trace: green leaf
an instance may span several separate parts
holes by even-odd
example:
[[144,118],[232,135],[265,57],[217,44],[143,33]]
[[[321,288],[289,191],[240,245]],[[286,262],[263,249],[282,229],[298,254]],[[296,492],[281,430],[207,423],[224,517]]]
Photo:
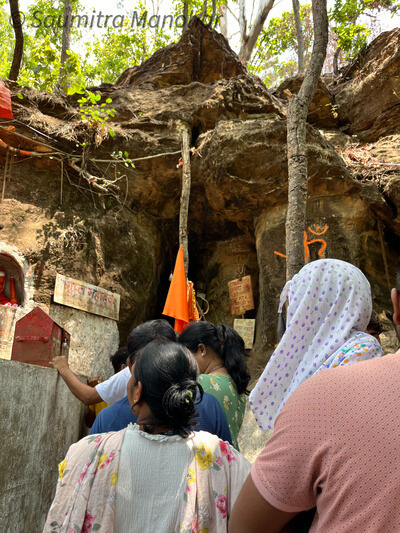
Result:
[[125,158],[128,158],[129,156],[129,154],[126,150],[124,153]]
[[93,533],[94,532],[100,530],[101,526],[100,524],[95,523],[92,528]]
[[18,92],[17,97],[22,100],[23,98],[23,96],[20,92],[19,94]]
[[115,137],[115,133],[114,130],[110,129],[109,132],[110,136],[113,138]]
[[106,101],[107,104],[111,104],[112,103],[112,99],[111,98],[107,98]]

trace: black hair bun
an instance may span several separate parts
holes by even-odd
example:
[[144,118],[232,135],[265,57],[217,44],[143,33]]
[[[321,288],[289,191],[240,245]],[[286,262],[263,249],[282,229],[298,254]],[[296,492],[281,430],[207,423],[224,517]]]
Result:
[[191,421],[196,414],[195,406],[197,390],[198,386],[197,382],[188,378],[170,386],[163,396],[162,405],[166,415],[170,419],[173,426],[189,427],[191,425]]

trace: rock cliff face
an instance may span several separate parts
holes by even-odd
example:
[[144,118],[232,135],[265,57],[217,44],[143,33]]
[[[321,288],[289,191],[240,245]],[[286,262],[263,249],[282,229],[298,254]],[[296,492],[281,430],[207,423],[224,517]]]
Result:
[[[189,277],[210,302],[209,321],[231,323],[227,282],[242,273],[251,274],[256,308],[245,317],[256,318],[256,341],[251,365],[254,375],[263,367],[275,341],[277,299],[284,282],[285,225],[287,190],[285,95],[282,88],[273,95],[258,79],[249,75],[222,37],[195,20],[179,42],[158,52],[143,65],[124,72],[114,86],[98,87],[104,103],[109,97],[116,112],[112,125],[116,137],[107,136],[104,129],[96,132],[80,121],[78,98],[47,95],[6,82],[13,96],[16,132],[0,131],[0,138],[9,145],[26,150],[41,150],[42,158],[15,155],[5,187],[5,198],[0,207],[0,240],[18,247],[33,269],[36,301],[50,305],[56,271],[103,287],[121,294],[120,330],[122,343],[134,324],[160,315],[178,246],[178,224],[181,183],[181,128],[190,128],[192,152],[191,161],[192,181],[188,224],[190,261]],[[309,195],[305,252],[309,261],[325,255],[351,261],[365,271],[373,288],[375,308],[390,313],[389,286],[393,284],[399,244],[399,166],[386,167],[379,182],[365,179],[337,153],[351,146],[353,133],[366,140],[400,133],[397,115],[400,100],[389,97],[397,86],[398,46],[390,43],[393,36],[380,36],[379,54],[386,54],[377,73],[372,69],[378,43],[374,42],[367,51],[357,75],[352,69],[333,89],[322,83],[314,99],[307,139],[309,166]],[[370,152],[377,163],[387,164],[388,151],[383,138]],[[111,155],[127,152],[136,166],[114,165]],[[387,96],[384,102],[376,96],[380,86]],[[399,162],[399,153],[390,155],[390,162]],[[89,138],[91,143],[82,154],[82,146]],[[332,106],[337,106],[338,117],[332,116]],[[3,174],[5,150],[0,153]],[[295,93],[296,82],[286,86]],[[347,128],[344,135],[333,128]],[[45,145],[52,155],[44,156]],[[100,190],[108,179],[105,194]],[[120,178],[112,187],[109,181]]]

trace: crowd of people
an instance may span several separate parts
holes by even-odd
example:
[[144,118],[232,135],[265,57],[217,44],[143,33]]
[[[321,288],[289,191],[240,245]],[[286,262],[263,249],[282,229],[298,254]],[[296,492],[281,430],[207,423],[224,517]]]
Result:
[[[204,321],[189,323],[179,336],[166,320],[152,320],[139,325],[131,333],[114,376],[93,386],[83,383],[70,371],[66,357],[56,357],[52,363],[75,396],[87,405],[110,404],[97,414],[88,436],[72,446],[59,467],[60,473],[54,500],[43,532],[80,532],[103,531],[119,533],[147,532],[220,533],[300,532],[325,533],[370,531],[375,532],[398,531],[400,487],[397,474],[396,452],[400,445],[397,427],[397,397],[400,384],[398,354],[384,356],[379,340],[367,332],[373,312],[370,285],[363,273],[352,264],[332,259],[321,259],[308,264],[286,284],[281,294],[279,308],[280,324],[286,312],[285,330],[255,387],[250,393],[249,404],[260,429],[275,431],[252,466],[239,451],[238,435],[243,421],[250,379],[244,342],[235,330],[226,325],[217,326]],[[400,262],[396,288],[392,290],[395,323],[400,327]]]

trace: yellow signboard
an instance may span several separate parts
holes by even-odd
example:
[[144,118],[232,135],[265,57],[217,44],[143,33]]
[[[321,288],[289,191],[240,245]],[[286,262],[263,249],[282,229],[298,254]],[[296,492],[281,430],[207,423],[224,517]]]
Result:
[[255,327],[255,319],[234,319],[234,330],[243,338],[245,345],[245,349],[250,349],[253,347]]
[[119,320],[120,295],[72,278],[57,274],[54,295],[54,301],[61,304],[115,320]]

